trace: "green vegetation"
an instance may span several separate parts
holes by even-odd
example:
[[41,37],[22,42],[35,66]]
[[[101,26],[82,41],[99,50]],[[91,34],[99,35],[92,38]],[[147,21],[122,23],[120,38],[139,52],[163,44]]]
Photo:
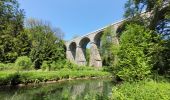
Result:
[[[122,83],[113,87],[112,98],[114,100],[152,100],[156,99],[161,100],[169,100],[170,91],[170,85],[169,81],[170,71],[170,56],[168,56],[170,52],[170,29],[169,24],[170,26],[169,15],[170,5],[164,5],[170,2],[167,0],[155,0],[154,2],[150,0],[128,0],[125,6],[125,18],[129,18],[118,28],[118,32],[117,36],[119,37],[119,49],[117,53],[118,58],[118,62],[113,71],[116,76],[117,81],[123,81]],[[150,15],[142,14],[142,11],[146,11],[146,13],[150,12]],[[161,74],[162,78],[159,78]]]
[[[20,67],[21,67],[20,64],[18,63],[25,63],[24,68],[29,66],[30,64],[27,63],[29,65],[25,66],[26,64],[27,61],[20,62],[16,61],[17,57],[18,59],[22,56],[26,56],[30,58],[32,63],[33,63],[32,67],[36,69],[40,69],[41,66],[43,61],[53,62],[54,61],[56,62],[62,60],[60,59],[65,59],[65,49],[64,42],[61,37],[63,34],[59,29],[55,28],[54,28],[47,22],[34,19],[28,19],[26,22],[25,28],[24,25],[24,11],[21,9],[19,9],[19,5],[17,1],[18,0],[2,0],[4,1],[0,1],[0,19],[1,23],[0,28],[0,62],[5,64],[10,63],[14,63],[15,61],[18,65],[15,66]],[[24,58],[23,58],[23,59],[27,60]]]
[[[125,13],[124,15],[127,20],[123,24],[119,26],[118,30],[113,30],[113,27],[109,27],[105,29],[101,37],[101,43],[100,52],[104,67],[103,71],[111,71],[115,76],[118,81],[123,81],[124,83],[113,88],[113,99],[170,99],[168,95],[170,95],[169,89],[169,82],[159,80],[159,76],[161,75],[168,80],[170,76],[170,22],[170,5],[165,5],[170,2],[167,0],[128,0],[125,6]],[[24,10],[20,9],[17,0],[2,0],[0,3],[0,23],[1,21],[0,30],[0,85],[12,85],[44,82],[49,81],[57,81],[63,79],[85,78],[94,77],[110,76],[110,73],[97,70],[91,67],[76,65],[66,60],[66,52],[63,37],[63,32],[59,29],[52,27],[49,22],[35,19],[28,19],[24,28]],[[86,50],[86,58],[89,62],[90,56],[89,58],[90,51]],[[142,11],[146,11],[147,12],[142,14]]]
[[28,70],[32,69],[31,66],[32,66],[32,62],[31,59],[26,56],[21,56],[23,57],[18,57],[15,63],[15,66],[19,67],[18,68],[18,70]]
[[46,22],[34,19],[30,19],[26,22],[27,24],[26,31],[31,42],[31,46],[29,55],[28,55],[31,59],[34,64],[35,69],[40,69],[41,65],[42,65],[43,61],[48,61],[48,63],[52,63],[53,61],[58,62],[60,62],[62,58],[64,61],[65,57],[65,52],[64,41],[59,38],[61,37],[57,37],[57,34],[60,34],[54,29],[56,28],[52,28],[49,23],[46,23]]
[[115,100],[168,100],[170,99],[169,94],[170,96],[170,86],[169,82],[158,82],[151,80],[148,81],[144,81],[134,82],[132,83],[126,82],[118,86],[113,87],[113,88],[112,92],[113,90],[112,99]]
[[2,0],[4,1],[0,1],[0,19],[1,23],[0,28],[0,62],[4,62],[6,63],[13,62],[18,58],[16,57],[21,56],[25,54],[26,49],[21,49],[24,48],[25,44],[22,44],[25,42],[21,39],[27,37],[23,37],[22,33],[23,29],[23,25],[24,17],[23,10],[21,9],[19,9],[18,2],[15,0]]
[[[120,27],[118,31],[119,43],[119,48],[117,52],[118,61],[117,65],[113,68],[114,70],[114,74],[120,79],[126,81],[142,80],[143,79],[148,78],[149,75],[155,74],[169,76],[170,66],[169,67],[170,61],[169,63],[170,59],[169,52],[170,48],[169,43],[170,40],[169,35],[170,37],[169,30],[169,21],[165,23],[164,21],[164,25],[160,24],[160,22],[164,20],[167,21],[167,16],[169,15],[168,10],[170,6],[168,5],[164,7],[159,7],[164,4],[168,2],[163,0],[158,0],[155,2],[151,2],[148,0],[144,1],[140,0],[136,1],[137,0],[128,0],[126,4],[125,5],[125,17],[128,18]],[[150,16],[141,15],[141,11],[142,11],[146,9],[146,13],[149,12],[153,10],[153,11],[150,15]],[[158,18],[158,15],[161,16],[162,17]],[[160,13],[163,15],[159,15]]]
[[64,79],[70,79],[83,78],[100,77],[107,77],[111,76],[111,74],[107,72],[98,71],[94,70],[77,70],[61,69],[63,70],[55,71],[18,71],[20,72],[16,71],[0,71],[0,85],[14,85],[21,84],[36,83],[50,81],[56,81]]
[[115,74],[121,78],[123,80],[129,81],[134,80],[141,80],[145,78],[150,74],[151,74],[151,69],[153,68],[154,62],[152,60],[161,48],[158,43],[160,39],[159,40],[159,36],[156,35],[151,31],[141,26],[132,24],[132,25],[127,26],[127,30],[125,30],[122,34],[120,38],[120,47],[118,53],[118,64],[115,68]]
[[79,66],[72,63],[66,60],[66,50],[63,38],[64,33],[60,29],[52,27],[49,22],[31,18],[25,21],[25,27],[24,24],[24,10],[20,9],[17,0],[4,0],[0,2],[0,19],[1,23],[0,28],[0,85],[15,85],[21,83],[27,84],[28,83],[32,83],[50,81],[64,79],[72,78],[91,77],[110,76],[110,74],[106,72],[98,71],[91,67],[83,66]]
[[112,32],[112,27],[108,27],[103,33],[102,37],[101,38],[101,43],[100,52],[102,59],[103,65],[106,66],[113,66],[111,65],[115,63],[113,63],[114,61],[114,55],[115,55],[113,51],[114,45],[113,41],[114,35],[113,30]]

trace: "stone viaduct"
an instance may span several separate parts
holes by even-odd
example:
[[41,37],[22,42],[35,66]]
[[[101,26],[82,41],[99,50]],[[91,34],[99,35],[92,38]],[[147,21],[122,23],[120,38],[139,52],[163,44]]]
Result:
[[[66,42],[66,53],[67,59],[74,63],[75,63],[81,66],[86,65],[87,65],[86,56],[85,58],[86,48],[87,44],[90,43],[90,57],[89,66],[93,66],[98,68],[102,67],[102,61],[99,51],[101,37],[103,32],[107,27],[111,27],[113,31],[117,32],[118,27],[123,23],[123,19],[122,21],[117,22],[102,28],[93,32],[91,32],[83,36],[75,38],[71,40]],[[118,40],[115,35],[113,38],[113,42],[118,43]]]
[[[83,36],[75,38],[71,40],[66,42],[66,53],[67,59],[74,63],[75,63],[81,66],[86,65],[87,65],[86,56],[85,58],[86,48],[87,44],[89,43],[91,44],[90,51],[90,57],[89,66],[91,66],[98,67],[98,68],[102,67],[102,60],[99,51],[101,37],[103,32],[107,27],[111,27],[113,31],[117,32],[116,33],[120,31],[119,28],[119,27],[126,19],[123,20],[118,22],[117,22],[102,28],[97,30],[93,32],[91,32]],[[152,12],[144,12],[140,15],[144,17],[145,18],[149,18],[147,17],[152,16]],[[113,40],[114,43],[118,44],[119,42],[117,36],[114,36],[112,40]],[[163,5],[162,9],[168,7],[169,5],[169,4],[168,0],[166,2],[165,0],[164,7]]]

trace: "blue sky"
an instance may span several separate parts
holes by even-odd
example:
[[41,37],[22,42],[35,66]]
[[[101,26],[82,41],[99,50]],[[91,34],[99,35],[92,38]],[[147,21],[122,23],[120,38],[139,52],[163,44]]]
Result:
[[70,40],[73,36],[78,35],[80,36],[96,30],[110,24],[120,20],[123,18],[124,8],[124,3],[128,0],[18,0],[20,4],[20,8],[24,9],[26,13],[26,18],[33,18],[45,20],[51,22],[52,26],[57,27],[59,27],[65,34],[64,40]]

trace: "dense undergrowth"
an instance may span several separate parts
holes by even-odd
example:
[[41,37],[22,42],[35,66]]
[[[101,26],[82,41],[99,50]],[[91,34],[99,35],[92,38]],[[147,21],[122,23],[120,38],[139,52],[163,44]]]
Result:
[[19,71],[21,72],[15,71],[0,71],[0,85],[13,85],[22,84],[35,83],[51,81],[56,81],[64,79],[70,79],[83,78],[100,77],[107,77],[111,76],[111,74],[107,72],[100,71],[94,70],[77,70],[61,69],[63,70],[55,71]]
[[114,100],[170,100],[170,83],[166,81],[162,81],[146,80],[142,80],[144,81],[134,82],[124,82],[124,83],[117,86],[113,87],[113,91],[112,98]]

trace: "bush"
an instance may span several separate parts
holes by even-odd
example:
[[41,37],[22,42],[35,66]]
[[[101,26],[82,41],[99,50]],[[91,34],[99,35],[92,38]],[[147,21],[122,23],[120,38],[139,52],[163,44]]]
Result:
[[58,60],[60,61],[55,61],[51,62],[47,61],[43,61],[43,63],[41,67],[42,70],[45,70],[48,71],[46,70],[51,71],[57,71],[63,69],[78,70],[95,70],[95,68],[87,66],[79,66],[70,62],[71,61],[63,60]]
[[124,83],[119,86],[117,86],[113,87],[112,95],[112,99],[115,100],[170,100],[170,83],[166,82],[156,82],[152,80],[150,81],[146,81],[134,82],[132,83],[128,82]]
[[68,67],[68,64],[67,66],[65,60],[61,60],[59,61],[52,61],[54,62],[47,61],[43,61],[41,68],[43,70],[54,71],[59,70],[65,67]]
[[64,68],[69,69],[73,69],[73,70],[78,68],[78,66],[77,65],[70,62],[66,60],[59,60],[57,61],[50,62],[48,61],[43,61],[43,63],[41,67],[42,71],[43,70],[56,71]]
[[5,64],[1,63],[0,64],[0,70],[4,70]]
[[32,69],[31,65],[32,67],[32,62],[30,58],[26,56],[21,56],[20,58],[19,56],[15,62],[15,66],[19,69],[17,70],[28,70]]
[[0,71],[5,70],[14,70],[15,68],[15,64],[14,63],[10,63],[4,64],[5,63],[0,63]]
[[[51,65],[51,69],[54,70],[59,70],[65,67],[66,63],[65,60],[58,60],[60,61],[55,61],[54,63],[54,61],[49,65]],[[67,66],[66,65],[66,67],[67,67]]]
[[50,68],[49,70],[50,64],[49,66],[48,61],[43,61],[42,66],[41,64],[41,68],[44,72],[45,69],[47,71],[48,70],[49,72]]
[[155,52],[155,48],[159,48],[159,45],[157,45],[158,36],[157,36],[151,31],[141,26],[137,25],[129,25],[126,29],[126,31],[121,35],[120,40],[120,46],[118,54],[118,65],[115,70],[115,74],[120,78],[123,80],[129,81],[137,79],[138,80],[140,80],[146,78],[151,72],[151,70],[153,66],[152,62],[152,58]]

